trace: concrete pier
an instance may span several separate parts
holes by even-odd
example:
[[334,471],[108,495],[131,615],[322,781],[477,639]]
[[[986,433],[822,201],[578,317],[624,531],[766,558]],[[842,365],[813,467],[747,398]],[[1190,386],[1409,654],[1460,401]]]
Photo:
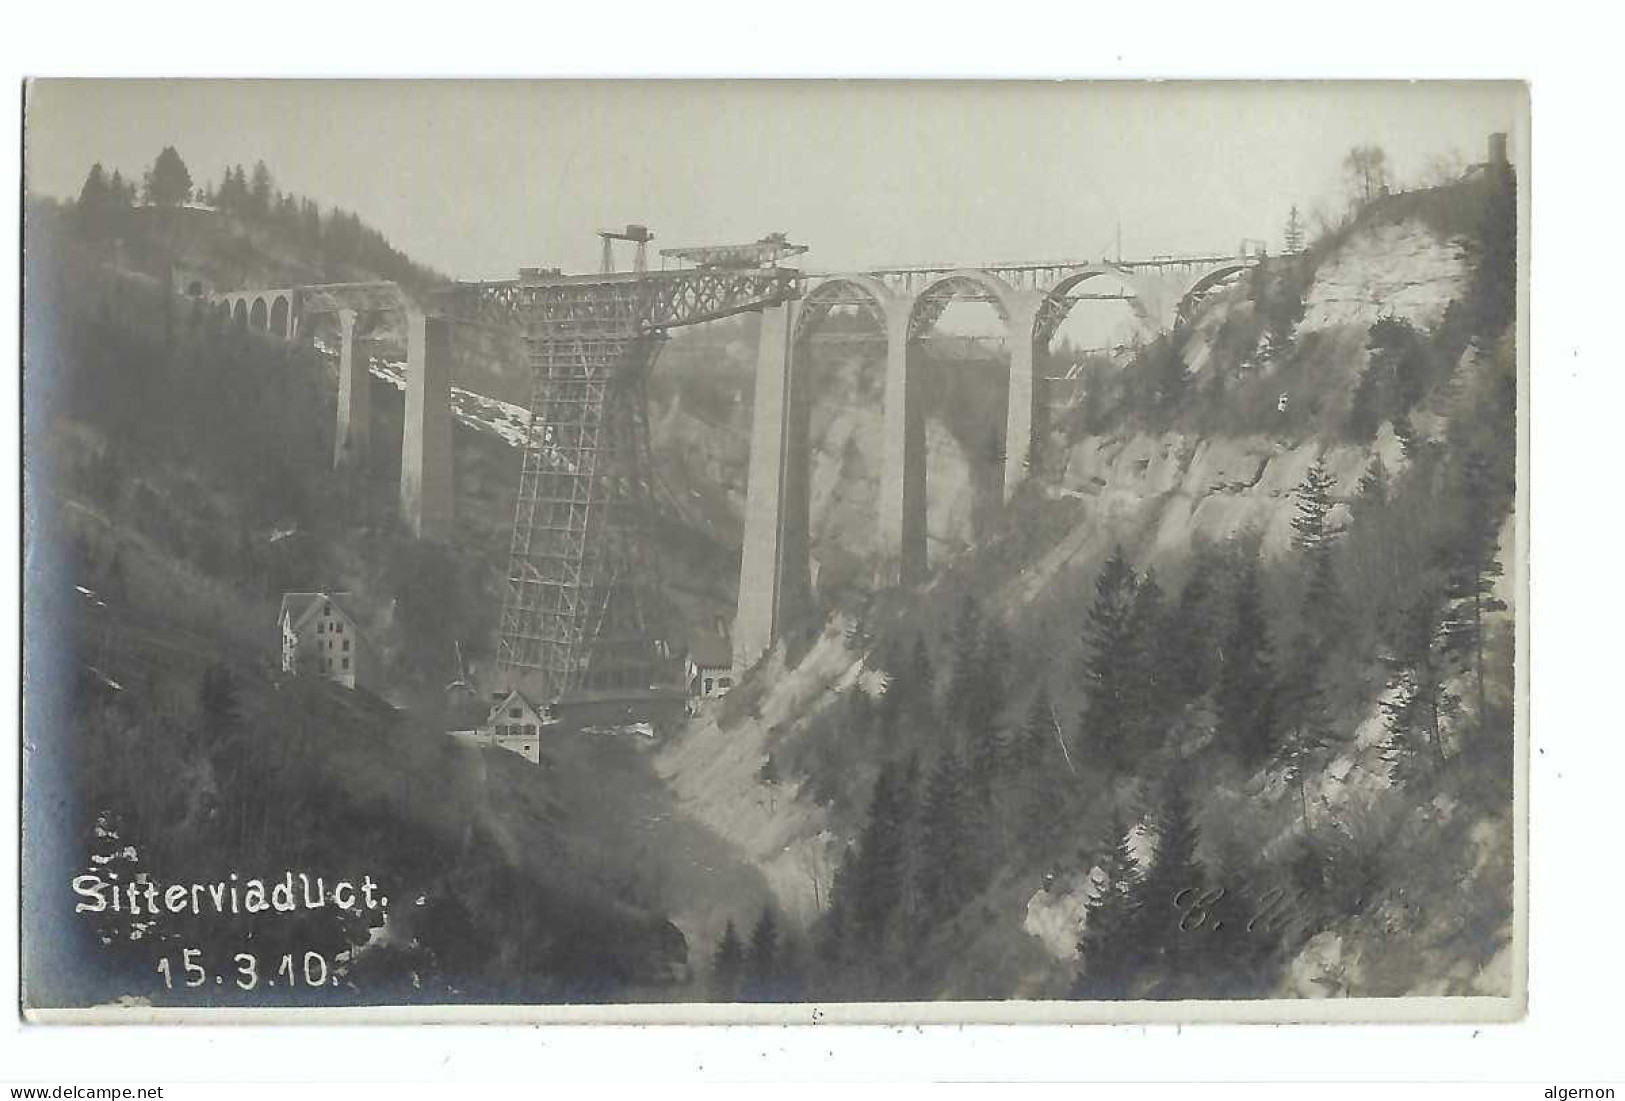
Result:
[[450,391],[450,328],[447,321],[412,311],[407,314],[408,356],[400,490],[401,514],[416,536],[441,541],[451,535],[453,490]]
[[337,310],[340,343],[338,377],[337,416],[334,446],[334,469],[349,466],[361,467],[365,465],[370,447],[370,381],[367,356],[357,337],[359,313],[352,309]]
[[1038,294],[1011,298],[1008,303],[1007,338],[1010,360],[1002,499],[1008,502],[1029,472],[1037,443],[1042,385],[1036,374],[1037,360],[1034,333],[1037,316],[1043,300]]
[[740,672],[756,662],[772,644],[786,618],[810,590],[806,537],[805,456],[794,449],[798,436],[805,452],[805,429],[796,432],[797,413],[804,423],[805,411],[795,409],[794,342],[798,301],[762,310],[757,363],[738,604],[732,639],[734,668]]
[[882,462],[878,500],[879,586],[914,584],[926,577],[926,486],[924,417],[916,379],[918,351],[909,345],[910,303],[888,304],[884,311],[887,345],[884,392]]

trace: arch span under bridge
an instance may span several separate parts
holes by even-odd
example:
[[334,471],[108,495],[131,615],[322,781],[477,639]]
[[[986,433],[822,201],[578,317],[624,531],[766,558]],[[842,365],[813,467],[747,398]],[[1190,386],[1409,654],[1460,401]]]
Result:
[[833,309],[850,306],[869,313],[886,343],[881,481],[878,513],[882,584],[913,584],[927,576],[924,420],[910,346],[921,340],[955,300],[990,303],[1002,323],[1010,361],[1002,496],[1008,500],[1026,475],[1042,431],[1043,385],[1036,373],[1052,340],[1078,301],[1119,299],[1152,331],[1167,331],[1188,318],[1202,298],[1258,264],[1262,254],[1243,245],[1234,256],[1165,256],[1125,261],[1026,261],[984,264],[925,264],[803,275],[800,298],[763,309],[755,391],[741,575],[733,641],[736,672],[753,664],[810,601],[808,454],[797,428],[805,423],[807,341]]

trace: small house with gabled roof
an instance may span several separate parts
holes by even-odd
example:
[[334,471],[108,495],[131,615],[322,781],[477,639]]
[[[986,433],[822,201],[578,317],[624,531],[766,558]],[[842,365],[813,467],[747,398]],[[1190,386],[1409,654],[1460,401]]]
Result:
[[557,722],[547,708],[540,706],[518,689],[494,692],[483,724],[477,727],[458,729],[455,715],[452,735],[471,744],[494,746],[516,754],[533,764],[540,763],[541,729]]
[[341,592],[290,592],[284,594],[278,619],[281,639],[281,669],[288,674],[311,672],[352,689],[366,680],[367,643],[354,607],[349,603],[349,594]]
[[733,685],[733,657],[728,637],[720,629],[716,632],[696,631],[691,635],[685,662],[685,679],[688,695],[693,699],[711,699],[726,695]]

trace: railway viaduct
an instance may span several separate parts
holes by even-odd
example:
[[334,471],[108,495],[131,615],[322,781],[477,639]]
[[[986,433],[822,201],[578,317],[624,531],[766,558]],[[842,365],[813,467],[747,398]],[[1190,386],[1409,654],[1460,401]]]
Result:
[[991,303],[1003,325],[1010,370],[1004,453],[1003,494],[1007,501],[1024,478],[1042,431],[1043,380],[1036,374],[1051,341],[1075,304],[1081,300],[1123,300],[1148,330],[1164,331],[1184,320],[1203,296],[1257,264],[1260,255],[1249,241],[1232,256],[1159,257],[1128,262],[1042,261],[984,264],[928,264],[804,276],[800,298],[763,310],[756,376],[742,560],[733,642],[735,672],[748,668],[771,646],[784,625],[810,604],[807,384],[808,340],[834,308],[851,306],[868,314],[886,342],[882,464],[878,511],[881,585],[910,585],[926,577],[925,439],[915,355],[909,353],[956,299]]
[[[1076,303],[1087,300],[1121,300],[1149,331],[1168,330],[1186,318],[1202,296],[1256,265],[1261,255],[1245,244],[1232,256],[1157,257],[1133,261],[1039,261],[985,264],[926,264],[812,275],[778,267],[776,251],[764,272],[790,281],[772,305],[762,305],[738,602],[732,639],[736,672],[755,663],[793,619],[812,606],[808,430],[810,339],[834,310],[866,312],[885,345],[882,464],[878,514],[881,585],[912,585],[927,577],[925,439],[915,348],[955,300],[988,302],[1002,323],[1009,360],[1008,404],[1005,417],[1003,495],[1007,501],[1024,478],[1042,432],[1043,380],[1036,374],[1050,343]],[[369,449],[369,373],[359,337],[369,316],[392,311],[405,320],[408,360],[400,494],[401,513],[418,537],[447,539],[453,521],[449,326],[476,320],[466,303],[433,317],[412,303],[392,283],[351,283],[218,293],[210,297],[222,321],[291,341],[310,340],[317,316],[335,315],[340,339],[335,467],[362,460]],[[589,300],[613,311],[628,277],[646,288],[626,301],[637,313],[685,285],[683,272],[542,278],[535,293],[554,304],[545,315],[576,347],[606,321],[586,321]],[[487,296],[504,323],[515,324],[527,281],[463,287],[463,295]],[[554,427],[533,425],[525,478],[555,459]],[[703,319],[709,307],[698,299],[683,308],[695,318],[649,322],[650,331]],[[694,286],[705,284],[703,264]]]
[[334,468],[363,464],[371,448],[369,370],[363,334],[369,322],[382,314],[394,314],[404,325],[407,349],[406,395],[400,485],[400,513],[416,536],[433,540],[449,538],[453,514],[453,483],[450,391],[451,369],[449,322],[418,309],[394,282],[372,282],[311,285],[212,294],[209,300],[221,321],[292,342],[308,342],[314,337],[317,317],[331,315],[338,327],[338,394],[334,454]]

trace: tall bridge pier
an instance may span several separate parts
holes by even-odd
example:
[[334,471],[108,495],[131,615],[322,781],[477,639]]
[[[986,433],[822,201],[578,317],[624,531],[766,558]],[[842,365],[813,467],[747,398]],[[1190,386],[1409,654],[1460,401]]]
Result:
[[738,601],[733,634],[736,666],[742,655],[759,654],[779,632],[784,622],[805,606],[810,596],[807,514],[789,503],[805,496],[806,465],[795,460],[806,447],[805,421],[791,416],[801,404],[792,391],[798,379],[792,371],[794,335],[801,303],[792,301],[763,309],[761,315]]
[[371,389],[367,358],[364,348],[358,348],[359,340],[357,331],[360,315],[355,309],[339,309],[336,314],[339,330],[337,419],[334,441],[334,468],[339,469],[349,465],[364,466],[370,454]]
[[447,320],[414,311],[407,315],[407,365],[399,498],[402,515],[417,537],[442,541],[450,536],[453,518],[453,464],[450,390],[451,368],[450,330]]

